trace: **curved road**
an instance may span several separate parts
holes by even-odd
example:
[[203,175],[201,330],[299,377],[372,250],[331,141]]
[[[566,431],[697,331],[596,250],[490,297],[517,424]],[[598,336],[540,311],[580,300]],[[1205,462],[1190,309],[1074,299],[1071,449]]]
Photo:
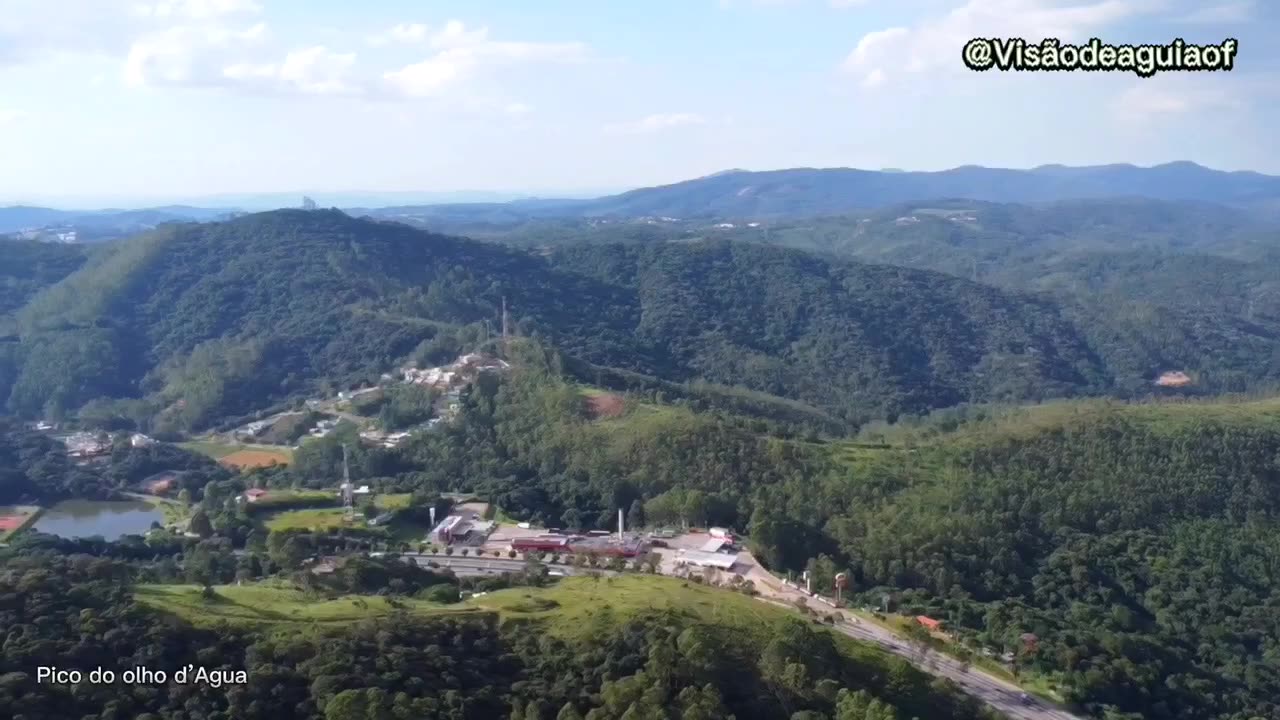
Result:
[[[926,658],[899,635],[881,626],[859,620],[856,616],[841,610],[835,610],[843,620],[834,629],[852,638],[877,645],[886,651],[902,657],[928,674],[952,680],[966,693],[984,702],[1013,720],[1089,720],[1083,716],[1076,715],[1031,696],[1024,702],[1022,689],[975,667],[966,668],[958,661],[941,653],[933,652]],[[826,611],[826,607],[798,590],[789,587],[763,569],[747,552],[738,555],[745,569],[744,576],[755,581],[766,601],[795,610],[795,600],[803,598],[813,606]]]

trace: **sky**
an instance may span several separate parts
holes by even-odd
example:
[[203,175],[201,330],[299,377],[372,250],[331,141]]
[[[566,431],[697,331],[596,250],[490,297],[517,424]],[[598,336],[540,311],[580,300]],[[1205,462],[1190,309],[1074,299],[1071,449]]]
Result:
[[[0,202],[65,203],[197,197],[232,193],[327,191],[502,191],[545,195],[599,192],[674,182],[731,168],[842,167],[935,170],[964,165],[1025,168],[1045,164],[1160,163],[1187,159],[1215,168],[1280,173],[1280,3],[1264,0],[442,0],[0,0]],[[1156,74],[972,72],[961,64],[962,44],[972,36],[1122,43],[1239,42],[1236,68],[1232,72]]]

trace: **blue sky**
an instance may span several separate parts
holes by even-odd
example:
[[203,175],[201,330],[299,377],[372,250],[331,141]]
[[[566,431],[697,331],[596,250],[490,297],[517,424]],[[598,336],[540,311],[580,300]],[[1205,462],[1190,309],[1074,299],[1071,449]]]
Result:
[[[388,0],[2,0],[0,30],[0,203],[185,197],[241,192],[498,190],[541,193],[623,188],[676,181],[729,168],[837,166],[931,170],[970,164],[1010,167],[1128,162],[1144,165],[1187,159],[1218,168],[1280,173],[1280,3],[1242,0],[572,0]],[[1201,43],[1239,39],[1237,69],[1230,73],[1170,73],[1146,79],[1119,73],[971,73],[960,63],[960,46],[973,35],[1163,43],[1178,37]]]

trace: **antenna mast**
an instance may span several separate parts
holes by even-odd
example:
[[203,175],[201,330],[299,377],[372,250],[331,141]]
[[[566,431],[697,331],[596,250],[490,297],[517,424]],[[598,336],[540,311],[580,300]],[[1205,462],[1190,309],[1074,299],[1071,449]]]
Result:
[[350,479],[348,455],[348,448],[345,444],[342,446],[343,456],[343,482],[341,487],[344,511],[344,517],[348,522],[354,518],[353,495],[353,486]]

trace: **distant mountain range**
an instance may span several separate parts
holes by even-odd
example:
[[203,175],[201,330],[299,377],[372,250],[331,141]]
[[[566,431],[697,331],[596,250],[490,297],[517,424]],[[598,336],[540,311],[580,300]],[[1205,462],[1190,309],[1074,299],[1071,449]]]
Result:
[[872,171],[844,168],[822,169],[805,168],[759,172],[732,170],[674,184],[641,189],[585,201],[518,201],[506,203],[384,208],[367,212],[375,216],[439,222],[462,221],[500,223],[550,217],[784,218],[829,215],[943,198],[1009,203],[1040,203],[1067,200],[1136,197],[1173,201],[1194,200],[1245,208],[1269,215],[1280,215],[1280,178],[1252,172],[1220,172],[1187,161],[1146,168],[1126,165],[1083,167],[1045,166],[1025,171],[968,166],[937,172]]
[[[759,218],[766,219],[824,216],[941,198],[1007,203],[1041,203],[1068,200],[1138,197],[1170,201],[1200,201],[1242,208],[1263,216],[1280,217],[1280,178],[1252,172],[1223,172],[1188,162],[1176,162],[1145,168],[1129,165],[1074,167],[1052,165],[1023,170],[968,166],[935,172],[874,171],[844,168],[819,169],[805,168],[758,172],[732,170],[669,185],[638,189],[591,199],[516,199],[498,194],[461,193],[335,194],[312,196],[320,207],[345,207],[349,213],[443,228],[471,225],[508,226],[538,218],[581,217]],[[236,210],[299,205],[302,195],[267,195],[220,196],[219,208],[172,206],[134,210],[67,211],[25,206],[0,208],[0,234],[48,227],[85,228],[103,240],[173,221],[204,221],[221,218]],[[489,197],[493,202],[471,202]]]
[[36,233],[43,230],[64,230],[79,233],[78,242],[107,240],[147,230],[167,222],[201,222],[228,218],[238,211],[227,208],[204,208],[188,206],[170,206],[140,209],[110,209],[79,211],[27,206],[0,207],[0,233],[20,233],[26,231]]

